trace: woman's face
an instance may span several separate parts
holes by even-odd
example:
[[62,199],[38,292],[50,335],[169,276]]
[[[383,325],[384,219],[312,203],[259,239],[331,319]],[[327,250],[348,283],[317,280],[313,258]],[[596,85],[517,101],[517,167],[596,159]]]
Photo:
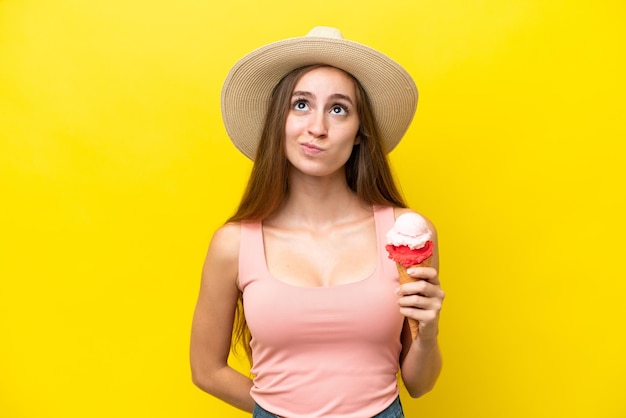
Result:
[[359,127],[359,122],[354,81],[343,71],[329,67],[320,67],[312,70],[302,76],[295,86],[291,99],[290,109],[287,116],[285,129],[286,137],[285,149],[287,158],[295,168],[305,174],[318,177],[332,175],[342,170],[352,151],[353,146],[358,142],[357,134]]

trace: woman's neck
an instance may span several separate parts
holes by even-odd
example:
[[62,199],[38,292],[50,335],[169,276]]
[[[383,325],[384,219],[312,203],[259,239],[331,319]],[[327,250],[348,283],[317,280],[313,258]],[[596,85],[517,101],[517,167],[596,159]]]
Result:
[[289,195],[281,208],[276,215],[267,220],[270,224],[285,226],[296,225],[301,227],[322,228],[329,227],[337,223],[350,222],[371,213],[371,208],[357,196],[355,192],[349,188],[345,179],[345,175],[329,177],[313,177],[291,176]]

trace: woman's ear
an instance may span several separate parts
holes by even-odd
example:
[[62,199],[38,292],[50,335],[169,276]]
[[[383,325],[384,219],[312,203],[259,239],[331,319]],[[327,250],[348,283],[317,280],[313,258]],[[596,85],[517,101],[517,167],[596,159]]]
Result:
[[361,139],[363,136],[363,126],[360,124],[355,138],[354,145],[357,145],[361,143]]

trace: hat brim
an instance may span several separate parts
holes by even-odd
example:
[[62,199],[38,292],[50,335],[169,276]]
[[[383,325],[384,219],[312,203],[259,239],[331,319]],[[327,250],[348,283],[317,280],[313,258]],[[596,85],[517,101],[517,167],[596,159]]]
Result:
[[343,39],[305,36],[280,41],[266,45],[249,53],[234,65],[227,76],[222,89],[222,117],[227,133],[236,147],[249,158],[254,160],[264,123],[272,91],[282,78],[294,69],[313,64],[325,64],[341,69],[353,75],[359,82],[367,93],[385,152],[389,152],[399,143],[409,126],[415,113],[418,97],[418,91],[412,78],[403,67],[385,55],[365,45]]

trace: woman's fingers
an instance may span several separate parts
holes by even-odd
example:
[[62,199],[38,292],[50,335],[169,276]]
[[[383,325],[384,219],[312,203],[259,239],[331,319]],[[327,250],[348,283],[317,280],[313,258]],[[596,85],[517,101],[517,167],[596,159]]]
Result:
[[416,294],[409,295],[399,298],[398,303],[401,307],[418,309],[423,310],[433,310],[440,311],[442,306],[443,297],[438,294],[433,297],[428,297],[424,295]]
[[398,296],[405,297],[403,296],[418,295],[428,297],[434,297],[443,299],[444,295],[443,291],[438,284],[434,284],[425,279],[421,279],[414,282],[402,284],[397,290]]
[[437,270],[431,267],[412,267],[407,270],[407,272],[409,275],[417,279],[425,280],[435,285],[439,285],[440,283],[438,278],[438,274]]

